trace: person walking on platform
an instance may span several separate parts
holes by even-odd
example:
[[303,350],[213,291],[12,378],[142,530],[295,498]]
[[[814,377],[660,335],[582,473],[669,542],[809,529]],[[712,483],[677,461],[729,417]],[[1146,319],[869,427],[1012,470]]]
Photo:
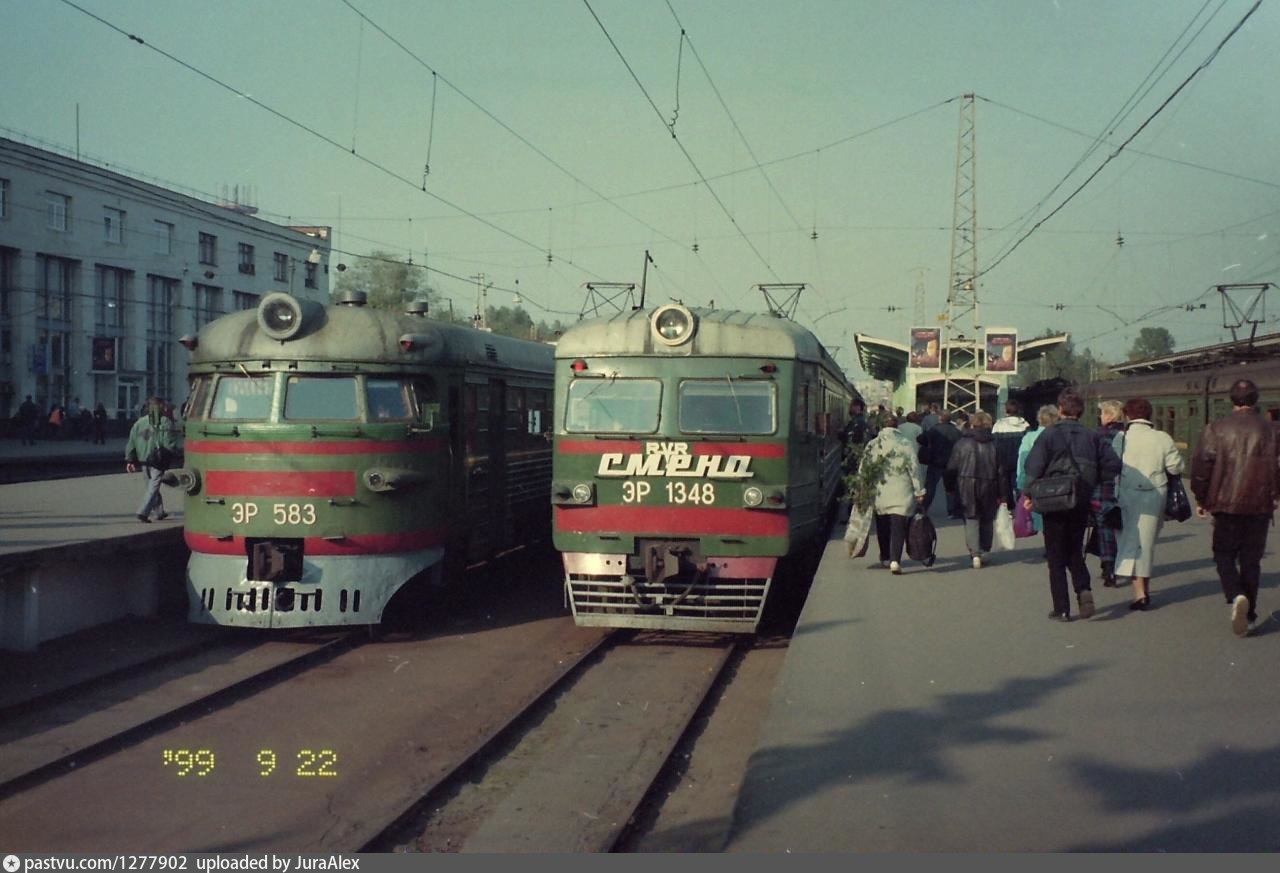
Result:
[[1191,461],[1191,489],[1198,503],[1197,516],[1213,518],[1212,549],[1224,596],[1231,607],[1231,627],[1236,636],[1246,637],[1256,622],[1261,559],[1265,550],[1269,524],[1280,501],[1280,449],[1275,428],[1258,414],[1256,407],[1259,395],[1256,384],[1243,378],[1232,385],[1229,394],[1234,409],[1231,414],[1206,426]]
[[905,419],[899,418],[898,431],[912,445],[917,457],[917,472],[921,483],[925,481],[926,473],[923,465],[918,458],[922,448],[919,443],[919,438],[924,431],[919,423],[920,417],[918,412],[913,411],[906,414]]
[[173,422],[164,415],[164,403],[158,396],[148,398],[144,414],[136,421],[131,429],[126,447],[126,469],[130,474],[141,468],[147,480],[147,487],[143,500],[136,513],[137,520],[149,524],[152,511],[156,511],[158,521],[167,517],[160,492],[160,478],[168,468],[177,447],[177,437]]
[[874,503],[876,531],[881,565],[886,566],[895,574],[901,573],[901,560],[909,522],[924,491],[918,475],[915,449],[899,431],[897,418],[891,415],[885,417],[879,432],[867,445],[862,461],[863,466],[884,464]]
[[942,481],[946,494],[946,508],[949,517],[956,517],[957,509],[954,487],[947,485],[945,473],[954,447],[961,435],[959,429],[952,424],[950,413],[944,411],[939,414],[938,424],[922,433],[918,438],[918,442],[921,447],[920,460],[926,467],[924,509],[927,515],[932,505],[938,483]]
[[49,429],[49,438],[54,441],[61,439],[63,426],[65,415],[62,405],[58,403],[54,403],[52,407],[47,421]]
[[947,470],[955,477],[957,497],[965,520],[965,537],[973,568],[982,568],[983,557],[991,550],[994,521],[998,506],[1005,501],[996,448],[992,433],[992,417],[984,411],[978,411],[970,419],[970,427],[963,432],[952,453]]
[[[1038,410],[1037,417],[1038,428],[1025,432],[1020,443],[1017,465],[1016,487],[1019,493],[1019,500],[1026,486],[1027,480],[1025,468],[1027,460],[1034,445],[1059,419],[1057,407],[1052,405],[1044,405]],[[1033,529],[1038,533],[1043,533],[1043,520],[1039,513],[1031,513]]]
[[1123,412],[1129,423],[1124,433],[1113,444],[1121,458],[1122,470],[1115,490],[1122,517],[1122,526],[1118,539],[1115,568],[1117,575],[1133,577],[1133,597],[1129,608],[1143,610],[1149,606],[1149,584],[1154,560],[1155,544],[1164,520],[1168,476],[1181,474],[1184,460],[1168,434],[1154,429],[1151,424],[1152,406],[1145,398],[1132,398],[1124,404]]
[[39,418],[39,410],[29,393],[20,405],[18,411],[18,422],[22,445],[35,445],[35,440]]
[[927,412],[923,417],[920,423],[923,431],[927,431],[933,428],[939,421],[939,408],[937,403],[930,403],[927,408]]
[[[1091,504],[1091,521],[1094,531],[1087,550],[1099,556],[1104,587],[1114,588],[1117,584],[1115,566],[1117,551],[1117,525],[1124,524],[1123,516],[1117,501],[1117,480],[1106,480],[1095,486]],[[1121,443],[1116,440],[1125,430],[1125,418],[1122,404],[1116,400],[1106,400],[1099,403],[1100,435],[1111,442],[1118,455]]]
[[105,444],[105,433],[108,416],[104,404],[100,401],[96,404],[93,414],[94,444]]
[[1005,416],[992,425],[991,431],[994,441],[999,469],[1002,501],[1012,508],[1015,495],[1015,484],[1017,476],[1018,452],[1022,438],[1030,425],[1022,415],[1022,404],[1015,400],[1008,400],[1005,405]]
[[[1084,409],[1083,400],[1073,388],[1062,390],[1058,398],[1059,421],[1051,427],[1033,445],[1026,464],[1027,486],[1031,486],[1048,472],[1074,468],[1077,479],[1075,505],[1069,508],[1042,514],[1053,610],[1047,615],[1051,620],[1070,621],[1070,601],[1067,588],[1067,574],[1069,570],[1082,618],[1091,618],[1095,610],[1088,569],[1083,556],[1084,534],[1088,519],[1092,491],[1097,482],[1115,478],[1121,471],[1120,460],[1108,442],[1095,432],[1084,428],[1078,420]],[[1031,498],[1025,498],[1026,508],[1031,508]]]

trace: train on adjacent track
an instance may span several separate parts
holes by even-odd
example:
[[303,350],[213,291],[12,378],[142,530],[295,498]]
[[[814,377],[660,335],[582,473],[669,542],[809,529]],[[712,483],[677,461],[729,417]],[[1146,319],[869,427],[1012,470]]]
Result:
[[458,573],[465,566],[549,535],[547,504],[551,473],[550,427],[553,361],[551,346],[427,319],[425,304],[413,304],[403,313],[365,306],[364,294],[354,293],[330,307],[279,292],[266,295],[256,309],[223,316],[183,341],[190,349],[191,394],[186,410],[184,467],[168,477],[187,491],[185,538],[191,552],[187,573],[190,621],[265,628],[378,623],[397,592],[412,591]]
[[1082,394],[1086,403],[1086,420],[1096,421],[1099,402],[1109,399],[1123,401],[1135,397],[1145,397],[1153,408],[1153,426],[1170,434],[1178,448],[1186,454],[1193,451],[1206,424],[1230,414],[1232,406],[1228,393],[1233,383],[1240,378],[1250,379],[1259,387],[1259,410],[1271,421],[1280,420],[1280,359],[1269,359],[1241,362],[1224,362],[1196,369],[1128,375],[1121,378],[1094,382],[1083,386]]
[[825,533],[841,479],[844,427],[855,390],[817,337],[791,320],[764,314],[669,305],[584,321],[567,330],[556,347],[554,456],[552,494],[554,544],[563,556],[566,598],[579,625],[750,633],[758,627],[780,561]]

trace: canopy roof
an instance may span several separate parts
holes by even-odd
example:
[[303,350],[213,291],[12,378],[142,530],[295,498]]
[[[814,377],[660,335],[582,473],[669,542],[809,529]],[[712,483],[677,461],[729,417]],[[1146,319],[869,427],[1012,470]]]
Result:
[[[896,386],[905,381],[909,350],[906,343],[856,333],[854,338],[860,363],[865,371],[874,378],[891,381]],[[1024,362],[1035,360],[1067,342],[1069,334],[1019,341],[1017,346],[1018,360]],[[972,352],[975,343],[967,338],[943,342],[943,351],[954,348]]]

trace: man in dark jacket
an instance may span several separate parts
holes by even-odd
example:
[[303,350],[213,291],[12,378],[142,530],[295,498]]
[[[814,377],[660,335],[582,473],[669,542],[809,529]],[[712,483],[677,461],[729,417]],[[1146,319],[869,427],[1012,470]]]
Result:
[[926,465],[926,493],[924,505],[927,514],[931,507],[939,481],[943,481],[945,492],[948,517],[959,517],[954,485],[948,485],[944,475],[950,461],[952,451],[961,434],[959,429],[952,424],[950,412],[939,412],[938,424],[918,435],[917,441],[921,447],[919,454],[919,463]]
[[1255,383],[1242,378],[1233,384],[1229,394],[1234,409],[1230,415],[1206,426],[1191,462],[1191,488],[1198,503],[1197,513],[1200,517],[1213,516],[1212,548],[1225,599],[1231,606],[1231,627],[1237,636],[1246,636],[1256,622],[1261,559],[1265,549],[1269,523],[1280,499],[1280,450],[1275,429],[1260,417],[1255,407],[1259,396]]
[[[1028,457],[1025,467],[1028,488],[1058,461],[1070,457],[1078,468],[1080,480],[1076,487],[1077,503],[1073,508],[1043,514],[1044,534],[1053,609],[1048,616],[1051,620],[1070,621],[1070,600],[1067,588],[1067,573],[1069,569],[1082,618],[1091,618],[1095,609],[1088,570],[1083,557],[1084,535],[1090,509],[1090,500],[1095,484],[1119,476],[1122,465],[1112,446],[1097,433],[1084,427],[1078,420],[1084,409],[1083,400],[1074,389],[1068,388],[1060,393],[1057,403],[1060,419],[1037,440]],[[1029,497],[1025,504],[1031,508]]]
[[964,516],[966,543],[974,570],[983,567],[983,558],[991,549],[993,534],[993,523],[999,506],[1005,499],[1002,488],[996,446],[991,432],[992,420],[988,413],[979,410],[970,420],[971,426],[963,432],[952,451],[947,471],[955,477],[957,495]]

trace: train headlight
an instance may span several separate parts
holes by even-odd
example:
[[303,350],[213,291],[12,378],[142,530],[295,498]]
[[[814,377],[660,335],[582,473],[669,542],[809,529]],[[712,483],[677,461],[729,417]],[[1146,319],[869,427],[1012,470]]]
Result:
[[572,495],[574,502],[581,504],[585,504],[590,502],[592,498],[592,488],[589,484],[583,483],[578,483],[572,490]]
[[695,327],[695,316],[688,308],[680,304],[669,304],[656,309],[651,317],[651,328],[655,337],[665,345],[676,346],[688,341],[693,335]]
[[262,330],[271,338],[280,341],[289,340],[301,330],[303,320],[301,306],[295,298],[285,292],[273,292],[265,296],[258,308],[258,323]]
[[743,490],[743,500],[746,505],[751,507],[755,507],[759,506],[763,503],[764,497],[762,490],[755,486],[750,486]]

